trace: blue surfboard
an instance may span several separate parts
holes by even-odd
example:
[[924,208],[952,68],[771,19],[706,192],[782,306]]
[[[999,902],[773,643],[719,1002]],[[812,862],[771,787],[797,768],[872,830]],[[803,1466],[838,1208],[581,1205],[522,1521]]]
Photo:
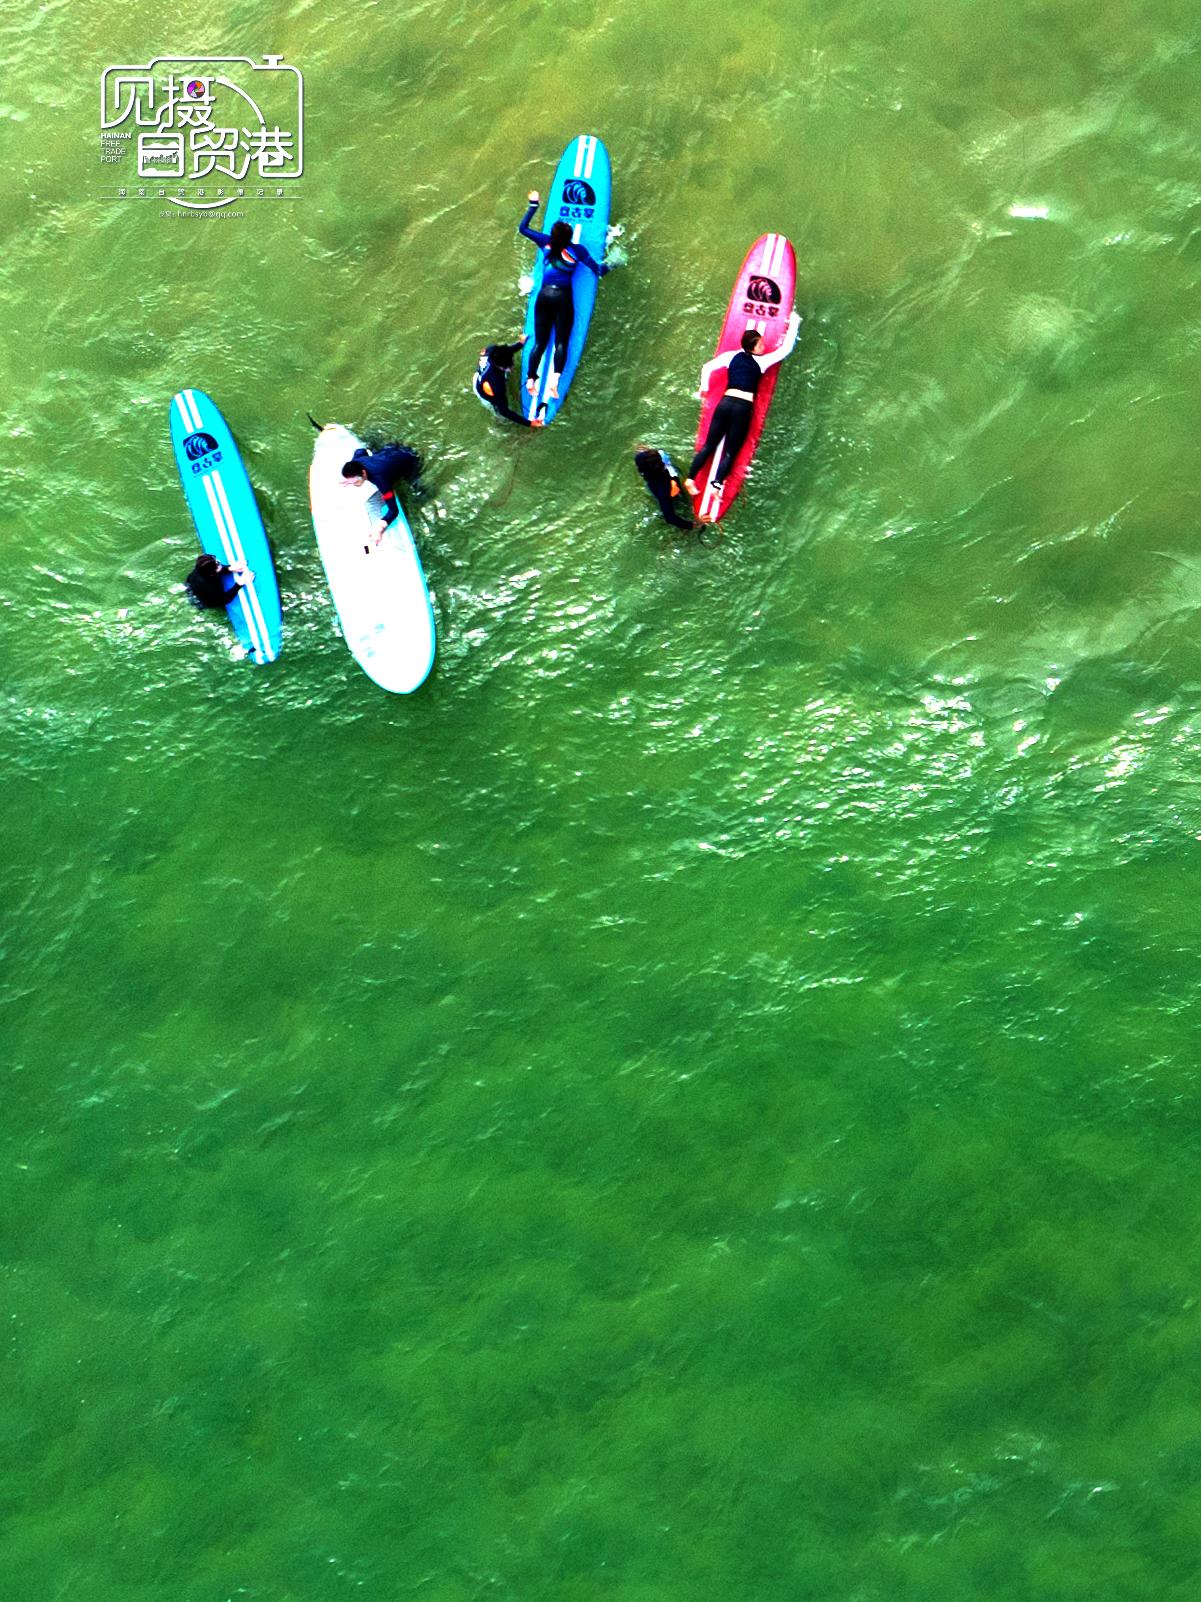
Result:
[[[608,152],[597,136],[581,135],[571,141],[560,159],[545,204],[541,232],[548,233],[555,222],[562,220],[571,223],[574,241],[582,243],[596,261],[603,264],[611,203],[611,170]],[[572,277],[574,319],[563,372],[559,375],[557,399],[545,395],[553,354],[553,336],[541,361],[534,395],[524,387],[528,374],[523,360],[521,395],[523,411],[527,417],[541,416],[547,425],[553,420],[570,387],[584,347],[597,294],[598,278],[588,268],[578,265]],[[534,308],[543,278],[544,258],[540,250],[525,314],[526,352],[534,348]]]
[[275,660],[282,646],[282,611],[273,561],[251,484],[227,424],[211,398],[201,390],[185,389],[174,396],[170,407],[172,445],[183,488],[202,548],[226,565],[244,561],[254,574],[253,581],[242,587],[226,609],[238,639],[251,661],[261,664]]

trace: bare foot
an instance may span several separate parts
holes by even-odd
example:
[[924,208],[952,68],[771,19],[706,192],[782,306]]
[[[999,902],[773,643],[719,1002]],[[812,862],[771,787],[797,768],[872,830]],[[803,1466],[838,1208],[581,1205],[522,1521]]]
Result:
[[531,378],[527,380],[526,385],[527,392],[532,395],[536,394],[537,382],[536,378]]
[[558,382],[558,376],[553,373],[547,383],[546,395],[548,400],[558,399],[559,395]]
[[693,478],[687,478],[684,482],[684,487],[687,493],[691,496],[696,496],[698,493],[698,486]]

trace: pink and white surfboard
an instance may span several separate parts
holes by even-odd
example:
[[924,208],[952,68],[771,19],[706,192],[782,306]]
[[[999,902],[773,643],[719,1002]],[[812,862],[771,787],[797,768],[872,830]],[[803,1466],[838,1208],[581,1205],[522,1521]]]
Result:
[[[777,348],[782,341],[795,299],[796,264],[793,246],[784,235],[772,233],[760,237],[750,249],[739,271],[715,353],[719,355],[738,350],[743,333],[752,327],[763,334],[767,351]],[[698,519],[717,521],[726,513],[739,492],[759,443],[780,370],[778,365],[765,372],[757,389],[749,435],[726,480],[720,498],[710,490],[710,480],[722,453],[720,444],[697,480],[698,492],[693,502]],[[723,366],[711,375],[702,402],[695,449],[699,449],[707,434],[711,417],[726,388],[727,372]]]

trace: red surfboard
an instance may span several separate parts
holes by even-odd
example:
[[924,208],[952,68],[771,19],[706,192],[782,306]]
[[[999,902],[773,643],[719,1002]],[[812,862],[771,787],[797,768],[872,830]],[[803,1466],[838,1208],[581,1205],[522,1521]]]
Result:
[[[794,305],[796,272],[794,247],[785,236],[773,233],[760,237],[748,252],[737,278],[715,354],[719,356],[738,349],[744,332],[752,327],[763,334],[768,352],[780,346]],[[717,521],[726,513],[738,494],[758,446],[779,373],[779,365],[765,372],[757,389],[748,437],[726,479],[720,498],[712,493],[708,484],[722,453],[720,444],[697,479],[698,492],[693,501],[698,519]],[[711,417],[725,390],[728,375],[724,367],[713,371],[703,395],[696,442],[698,451],[706,438]]]

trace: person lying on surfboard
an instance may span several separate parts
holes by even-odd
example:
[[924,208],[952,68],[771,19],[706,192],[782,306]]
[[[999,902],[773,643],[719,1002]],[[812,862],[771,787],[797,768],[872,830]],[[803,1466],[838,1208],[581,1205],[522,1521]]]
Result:
[[228,565],[220,563],[211,553],[203,553],[184,582],[190,599],[199,607],[216,609],[228,606],[244,586],[254,581],[254,575],[243,561]]
[[498,416],[528,427],[545,427],[543,418],[528,419],[509,405],[507,389],[508,378],[527,336],[523,334],[519,340],[512,344],[492,343],[482,350],[473,383],[473,390],[478,398],[493,409]]
[[701,368],[700,395],[705,396],[712,373],[723,366],[727,368],[726,388],[713,413],[705,440],[693,458],[684,487],[692,497],[699,492],[694,479],[721,444],[723,449],[709,488],[719,496],[725,481],[747,437],[752,418],[755,395],[764,372],[787,357],[794,349],[800,324],[800,316],[795,311],[790,315],[784,336],[778,348],[768,354],[762,334],[752,328],[743,333],[739,350],[720,354]]
[[372,451],[360,446],[341,470],[345,486],[363,490],[369,483],[372,493],[379,492],[385,504],[385,514],[374,530],[377,544],[390,523],[400,514],[395,488],[399,482],[414,483],[420,475],[422,464],[420,455],[412,447],[392,442]]
[[691,520],[680,516],[673,505],[673,500],[681,494],[679,474],[666,452],[640,443],[635,446],[634,464],[654,497],[666,522],[680,529],[691,530],[694,526]]
[[566,364],[567,348],[574,321],[573,274],[581,264],[602,279],[611,269],[597,264],[585,246],[572,240],[572,225],[561,220],[554,223],[548,235],[528,226],[541,200],[537,190],[529,192],[527,210],[519,226],[518,232],[537,244],[543,253],[543,276],[534,310],[535,341],[527,366],[527,390],[532,394],[536,392],[539,366],[553,331],[554,339],[551,371],[546,388],[547,399],[558,398],[558,377]]

